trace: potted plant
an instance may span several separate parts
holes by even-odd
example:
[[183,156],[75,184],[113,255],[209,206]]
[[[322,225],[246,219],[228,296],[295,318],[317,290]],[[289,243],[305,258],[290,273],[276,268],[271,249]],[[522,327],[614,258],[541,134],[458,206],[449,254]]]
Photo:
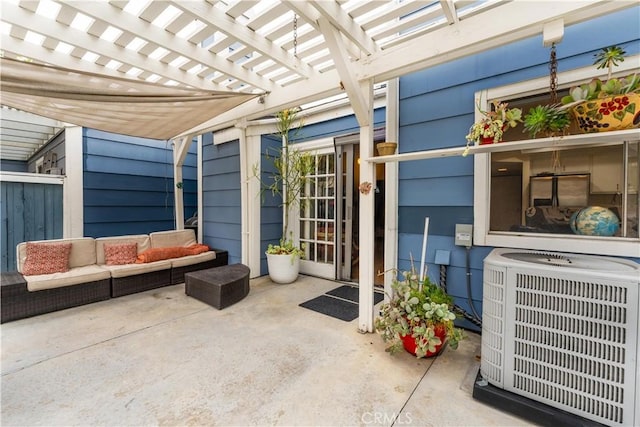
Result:
[[598,78],[594,78],[591,82],[570,88],[568,95],[562,98],[561,102],[571,110],[581,130],[586,133],[626,129],[640,126],[640,76],[636,73],[620,78],[612,78],[613,67],[624,61],[626,53],[623,48],[616,46],[610,46],[595,54],[595,63],[598,69],[608,69],[606,82]]
[[507,108],[509,104],[499,101],[492,101],[493,108],[489,111],[484,111],[478,105],[478,109],[484,117],[480,120],[472,125],[466,137],[468,143],[475,142],[481,144],[489,144],[501,142],[503,138],[503,134],[510,128],[515,127],[521,120],[522,110],[518,108]]
[[271,280],[277,283],[291,283],[297,279],[299,271],[299,260],[304,257],[304,247],[296,245],[293,239],[293,233],[289,220],[291,211],[304,203],[303,191],[308,181],[308,177],[314,170],[314,156],[291,147],[289,143],[291,130],[296,134],[302,127],[302,121],[298,119],[299,110],[295,108],[281,111],[275,114],[276,120],[277,134],[282,138],[282,146],[272,155],[266,156],[273,161],[275,171],[266,182],[261,180],[257,172],[257,167],[254,167],[254,174],[261,182],[263,191],[270,191],[273,195],[281,198],[281,206],[283,210],[283,232],[278,244],[269,244],[266,252],[268,269]]
[[523,132],[528,132],[533,139],[539,134],[542,134],[547,137],[564,135],[569,127],[571,122],[569,114],[566,108],[559,105],[540,105],[530,108],[524,118],[524,127]]
[[384,341],[389,344],[386,350],[393,354],[403,348],[418,358],[435,356],[440,351],[445,342],[453,349],[457,349],[459,341],[464,337],[462,331],[454,326],[455,315],[452,311],[452,298],[427,277],[420,281],[414,271],[401,273],[401,279],[394,279],[391,286],[394,293],[389,300],[381,306],[380,315],[375,321],[376,331],[380,333]]

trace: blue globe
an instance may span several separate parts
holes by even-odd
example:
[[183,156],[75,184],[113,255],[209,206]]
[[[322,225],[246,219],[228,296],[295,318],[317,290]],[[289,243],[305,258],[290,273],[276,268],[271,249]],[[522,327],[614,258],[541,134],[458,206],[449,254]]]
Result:
[[570,222],[570,227],[575,234],[597,236],[613,236],[619,229],[620,225],[620,221],[616,214],[609,209],[598,206],[589,206],[575,212],[571,217]]

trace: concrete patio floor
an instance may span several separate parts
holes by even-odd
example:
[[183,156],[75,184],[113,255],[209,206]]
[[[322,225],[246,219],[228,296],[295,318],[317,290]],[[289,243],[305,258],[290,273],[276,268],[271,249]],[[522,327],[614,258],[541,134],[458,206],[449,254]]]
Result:
[[357,321],[345,322],[297,306],[341,284],[302,275],[296,283],[277,286],[266,278],[252,279],[250,295],[239,303],[220,311],[184,295],[184,285],[177,285],[1,325],[1,426],[61,425],[137,426],[142,425],[211,426],[285,425],[464,426],[510,426],[531,424],[473,400],[471,392],[479,363],[480,336],[470,332],[456,352],[448,348],[436,358],[418,360],[407,353],[389,356],[379,335],[357,333]]

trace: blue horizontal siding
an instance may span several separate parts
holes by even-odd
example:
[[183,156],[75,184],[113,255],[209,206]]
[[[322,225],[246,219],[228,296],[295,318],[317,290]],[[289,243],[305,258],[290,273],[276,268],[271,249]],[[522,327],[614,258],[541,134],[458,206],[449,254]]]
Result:
[[219,145],[213,145],[213,136],[210,132],[203,136],[202,168],[203,174],[203,219],[201,223],[203,228],[203,241],[210,246],[228,251],[230,264],[241,262],[242,255],[241,240],[241,197],[240,188],[241,184],[240,169],[239,140]]
[[473,174],[473,156],[462,157],[461,156],[438,159],[430,159],[407,162],[403,163],[402,167],[399,171],[399,180],[409,180],[423,178],[456,177],[468,176]]
[[[175,228],[173,162],[173,147],[166,141],[156,140],[109,133],[85,128],[83,132],[84,168],[83,178],[84,218],[84,235],[94,237],[131,234],[141,234]],[[183,166],[183,185],[184,217],[189,219],[197,210],[197,145],[192,143]]]
[[[430,118],[424,117],[417,123],[404,124],[399,130],[399,153],[409,152],[420,151],[428,149],[445,148],[460,146],[465,144],[464,138],[473,120],[473,113],[470,111],[459,116],[456,116],[434,120]],[[468,101],[473,104],[473,97]],[[404,110],[403,108],[400,113],[403,114]]]
[[25,173],[28,172],[28,164],[26,161],[8,160],[4,159],[0,159],[0,171],[7,172],[21,172]]
[[[229,173],[216,173],[214,172],[203,176],[203,184],[207,189],[212,191],[235,190],[239,190],[241,180],[240,171]],[[239,158],[230,160],[238,163],[239,168]]]
[[240,206],[241,201],[241,197],[239,192],[235,189],[231,189],[229,190],[217,190],[216,192],[215,199],[209,201],[212,205],[203,204],[204,206],[217,207],[235,207]]
[[[360,128],[354,114],[323,122],[310,124],[305,124],[303,128],[296,135],[291,138],[291,143],[301,142],[326,137],[345,135],[359,132]],[[386,108],[378,108],[374,110],[374,128],[384,126],[385,120]]]
[[401,180],[398,196],[400,206],[473,206],[473,176],[455,176],[453,177],[440,177],[419,179]]
[[455,224],[473,224],[473,208],[468,206],[401,206],[398,210],[398,216],[403,219],[399,221],[398,227],[399,233],[423,233],[425,218],[429,218],[429,224],[430,232],[434,234],[453,237],[455,233]]

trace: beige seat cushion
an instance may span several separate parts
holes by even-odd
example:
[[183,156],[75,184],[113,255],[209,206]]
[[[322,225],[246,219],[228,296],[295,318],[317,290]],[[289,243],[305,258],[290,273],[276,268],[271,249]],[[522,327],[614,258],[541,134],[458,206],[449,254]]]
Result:
[[215,259],[216,255],[214,251],[209,251],[200,254],[194,255],[190,255],[178,258],[171,259],[171,263],[172,267],[179,267],[196,264],[207,261]]
[[171,268],[171,260],[163,260],[159,261],[147,263],[116,265],[103,265],[102,267],[111,273],[111,277],[115,278],[119,278],[162,270],[167,270]]
[[185,230],[174,230],[150,233],[151,248],[156,248],[175,247],[179,246],[184,247],[191,246],[197,244],[194,229],[187,229]]
[[[35,241],[31,243],[72,243],[69,259],[69,268],[84,267],[96,264],[96,248],[95,239],[88,237],[82,238],[59,239]],[[24,264],[26,260],[26,242],[23,242],[17,245],[17,270],[22,273]]]
[[97,262],[100,266],[106,264],[104,249],[104,244],[131,243],[137,243],[137,253],[139,254],[150,248],[150,239],[148,235],[124,235],[126,236],[103,237],[95,239],[96,241],[96,254]]
[[24,276],[27,283],[27,289],[30,291],[36,291],[75,285],[111,278],[110,272],[103,268],[95,264],[86,266],[73,268],[66,272],[60,273],[53,273],[41,275]]

